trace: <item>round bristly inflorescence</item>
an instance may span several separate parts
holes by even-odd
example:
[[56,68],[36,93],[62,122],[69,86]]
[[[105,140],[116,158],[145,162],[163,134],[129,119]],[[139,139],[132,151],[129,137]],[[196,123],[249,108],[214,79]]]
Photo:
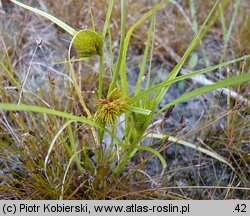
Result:
[[100,99],[96,102],[99,107],[95,115],[95,119],[97,123],[103,124],[106,123],[111,125],[115,125],[116,122],[119,117],[128,110],[129,106],[129,98],[122,89],[114,89],[113,91],[109,93],[106,99]]
[[81,30],[77,32],[73,39],[73,45],[77,50],[80,57],[81,58],[85,58],[92,57],[96,55],[97,55],[101,56],[103,52],[103,45],[104,43],[101,35],[96,32],[92,30],[87,29],[85,30]]

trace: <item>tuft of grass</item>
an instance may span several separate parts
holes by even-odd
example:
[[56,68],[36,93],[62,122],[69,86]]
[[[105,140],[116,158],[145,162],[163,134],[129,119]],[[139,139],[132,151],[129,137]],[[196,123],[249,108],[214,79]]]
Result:
[[[168,169],[168,159],[165,154],[165,150],[171,145],[183,145],[189,149],[195,149],[205,162],[210,160],[214,163],[219,163],[224,174],[229,170],[232,174],[231,184],[235,185],[234,190],[246,190],[247,183],[242,164],[247,161],[247,156],[243,155],[243,151],[233,146],[227,150],[231,156],[215,153],[213,149],[219,146],[209,146],[205,144],[201,147],[174,136],[186,126],[185,122],[181,118],[179,127],[169,134],[161,133],[156,134],[158,127],[168,119],[172,112],[173,106],[190,99],[224,87],[237,86],[239,94],[242,86],[250,80],[249,74],[241,70],[241,74],[221,80],[211,85],[207,85],[188,92],[159,108],[166,94],[174,83],[188,79],[204,73],[209,73],[217,69],[248,59],[250,55],[245,55],[241,57],[180,76],[179,74],[188,59],[199,45],[203,46],[202,40],[219,17],[222,21],[227,45],[231,32],[232,26],[227,32],[224,16],[229,0],[215,1],[202,23],[198,29],[198,17],[195,12],[195,2],[190,0],[190,7],[193,23],[194,36],[188,45],[182,56],[164,80],[160,81],[152,79],[152,72],[153,56],[155,48],[157,16],[166,7],[173,7],[172,3],[167,0],[157,1],[141,16],[129,26],[127,22],[127,5],[125,0],[121,0],[120,4],[121,10],[120,17],[121,25],[119,51],[116,57],[113,51],[111,20],[116,5],[113,1],[109,1],[101,33],[96,30],[101,27],[95,26],[95,5],[92,1],[88,1],[88,7],[92,28],[78,31],[54,16],[15,0],[10,1],[15,4],[42,16],[56,24],[70,35],[71,41],[65,61],[61,62],[69,71],[71,77],[64,81],[66,88],[65,94],[56,94],[55,89],[56,84],[50,77],[48,93],[41,91],[33,94],[37,97],[28,96],[24,83],[17,76],[5,46],[5,57],[0,63],[2,70],[0,79],[4,84],[0,89],[0,114],[1,118],[0,131],[1,160],[5,161],[0,169],[6,170],[5,175],[0,176],[1,182],[0,190],[5,198],[26,199],[114,199],[127,198],[132,199],[143,198],[180,199],[188,196],[173,192],[165,193],[167,189],[181,188],[181,184],[168,187],[168,179],[180,171],[186,175],[185,171],[189,169],[196,169],[194,165],[177,167],[173,170]],[[127,57],[129,53],[129,48],[133,40],[134,32],[144,26],[149,21],[149,26],[146,32],[145,47],[139,73],[134,77],[136,84],[134,89],[129,86]],[[88,83],[87,77],[83,78],[77,72],[87,69],[81,65],[93,64],[90,68],[94,69],[94,59],[98,61],[98,82]],[[236,115],[231,119],[228,111],[228,129],[227,134],[230,141],[234,142],[232,125],[238,120]],[[203,188],[207,192],[210,188],[202,179],[194,188],[194,181],[182,189]],[[109,62],[105,62],[105,44],[109,44],[110,55]],[[154,173],[149,174],[149,168],[152,158],[158,170]],[[213,187],[226,189],[220,178]],[[82,82],[94,88],[93,92],[87,89],[83,91]],[[72,46],[78,51],[80,60],[73,56]],[[241,179],[244,183],[240,188],[234,179]],[[106,71],[111,71],[109,80],[105,82]],[[203,47],[203,57],[206,61],[207,57]],[[240,104],[235,100],[235,107]],[[33,62],[32,57],[28,70]],[[242,160],[238,159],[239,156],[243,156]],[[156,122],[163,118],[161,123]],[[175,184],[183,180],[179,179]],[[209,190],[209,196],[213,197]]]

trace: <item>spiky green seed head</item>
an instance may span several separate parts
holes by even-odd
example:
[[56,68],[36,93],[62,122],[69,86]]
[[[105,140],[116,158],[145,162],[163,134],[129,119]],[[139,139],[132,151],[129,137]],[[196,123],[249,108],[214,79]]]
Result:
[[97,55],[101,56],[103,52],[103,40],[101,36],[96,32],[92,30],[81,30],[77,32],[73,39],[73,45],[77,50],[79,54],[80,58],[92,57],[96,55]]
[[107,99],[101,99],[97,100],[97,104],[99,107],[95,115],[95,118],[96,122],[101,124],[106,123],[111,125],[115,125],[116,122],[119,117],[128,110],[129,106],[129,98],[122,89],[114,89],[113,91],[108,94]]

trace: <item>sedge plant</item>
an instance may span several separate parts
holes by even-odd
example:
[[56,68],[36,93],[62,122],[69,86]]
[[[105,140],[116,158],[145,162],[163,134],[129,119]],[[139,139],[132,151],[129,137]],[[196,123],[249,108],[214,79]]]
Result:
[[[167,109],[176,104],[217,89],[250,81],[250,74],[245,74],[219,81],[214,84],[201,87],[182,95],[159,109],[159,105],[168,91],[171,85],[197,75],[211,72],[215,70],[246,59],[250,57],[250,54],[242,57],[180,76],[179,73],[187,59],[220,15],[220,10],[226,7],[229,1],[225,0],[221,2],[216,1],[186,50],[179,62],[162,82],[151,82],[151,70],[146,67],[147,61],[152,62],[154,38],[157,12],[168,6],[169,0],[156,1],[153,7],[140,18],[126,31],[126,0],[121,0],[121,28],[119,50],[117,61],[116,62],[112,52],[112,38],[110,34],[110,21],[115,0],[110,0],[102,32],[97,32],[94,27],[88,29],[76,30],[54,16],[15,0],[11,0],[12,3],[44,17],[60,27],[69,34],[71,40],[66,61],[62,62],[68,66],[73,86],[70,92],[75,95],[83,110],[82,115],[71,114],[71,110],[63,110],[59,107],[54,109],[40,105],[25,103],[25,99],[19,104],[15,103],[2,96],[0,107],[1,112],[8,112],[12,119],[16,119],[15,112],[19,112],[19,119],[29,118],[33,115],[37,116],[38,123],[32,118],[32,124],[51,124],[48,128],[49,134],[44,129],[41,135],[44,140],[44,146],[42,150],[37,147],[33,150],[31,155],[20,155],[20,160],[25,162],[34,169],[33,178],[37,180],[33,185],[29,184],[24,186],[34,188],[33,196],[43,193],[43,198],[69,199],[78,198],[98,199],[111,198],[115,183],[118,185],[127,167],[136,155],[146,152],[160,161],[162,167],[159,178],[163,178],[166,172],[167,164],[158,147],[157,151],[153,146],[143,145],[143,141],[149,138],[154,138],[163,141],[167,139],[198,151],[225,164],[233,170],[233,166],[224,158],[211,150],[196,146],[186,141],[178,139],[169,134],[157,134],[148,128],[157,119],[162,118]],[[131,37],[134,31],[149,19],[150,25],[140,71],[136,79],[136,85],[134,89],[129,89],[129,81],[127,77],[127,55]],[[84,61],[90,58],[97,58],[99,63],[97,98],[92,101],[95,108],[91,110],[83,97],[75,76],[75,62]],[[105,44],[110,44],[110,69],[112,76],[108,86],[104,86],[104,70],[107,66],[104,62],[105,53],[104,48]],[[17,137],[11,139],[6,135],[5,139],[1,140],[1,146],[8,147],[7,143],[31,150],[28,146],[24,146],[24,141]],[[6,67],[5,71],[9,76],[14,87],[20,91],[21,86],[18,81]],[[20,123],[27,132],[27,136],[32,138],[32,142],[38,142],[32,134],[24,120]],[[82,145],[77,145],[76,133],[88,134]],[[78,59],[73,59],[72,49],[77,49]],[[78,187],[73,187],[71,182],[79,182]],[[122,136],[117,132],[120,127],[123,132]],[[16,195],[20,195],[24,192],[20,190]],[[14,154],[13,150],[9,147],[7,148]],[[39,192],[39,182],[42,182]],[[42,115],[48,116],[45,120]],[[59,125],[56,119],[60,119]],[[21,172],[19,178],[23,178]],[[63,160],[64,166],[60,165]]]

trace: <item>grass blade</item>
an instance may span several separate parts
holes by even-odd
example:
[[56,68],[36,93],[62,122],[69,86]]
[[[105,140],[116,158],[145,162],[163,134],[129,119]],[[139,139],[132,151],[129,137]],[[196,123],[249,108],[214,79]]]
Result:
[[[186,60],[190,54],[201,40],[202,38],[205,34],[211,27],[215,21],[217,17],[216,15],[212,16],[215,11],[215,10],[218,5],[218,0],[217,0],[207,16],[206,17],[205,21],[204,21],[199,30],[190,43],[187,49],[181,59],[178,63],[163,82],[162,83],[162,88],[159,89],[156,95],[157,95],[154,99],[154,110],[162,100],[164,96],[168,90],[170,86],[167,86],[163,87],[165,82],[169,80],[171,80],[175,78],[181,69]],[[211,21],[209,23],[209,20],[211,17]]]
[[44,163],[44,169],[45,175],[50,185],[52,186],[51,182],[50,181],[49,177],[47,173],[47,166],[49,158],[50,155],[52,151],[56,141],[61,134],[64,129],[73,122],[75,121],[73,120],[69,120],[71,121],[67,121],[61,128],[54,137],[52,141],[51,142],[50,146],[48,150],[48,152],[45,158]]
[[120,68],[117,68],[118,71],[120,71],[120,75],[122,87],[125,91],[128,91],[128,84],[126,70],[126,60],[127,52],[129,44],[129,41],[135,29],[141,25],[157,11],[163,8],[168,1],[169,3],[169,0],[163,0],[161,3],[157,4],[149,11],[136,22],[132,25],[128,31],[124,40],[123,50],[122,55],[122,59]]
[[240,61],[250,58],[250,55],[248,55],[235,59],[216,65],[206,68],[192,72],[189,73],[184,75],[179,76],[171,80],[166,81],[166,83],[164,80],[164,85],[162,85],[162,83],[155,85],[142,92],[138,95],[136,95],[131,98],[131,102],[134,102],[152,93],[158,89],[164,87],[162,86],[167,86],[169,85],[177,82],[183,80],[193,77],[193,76],[205,73],[210,72],[219,68],[224,67],[228,65],[233,64]]
[[117,64],[115,72],[112,78],[112,81],[109,87],[109,89],[108,93],[109,93],[114,89],[117,84],[118,78],[120,72],[120,68],[122,60],[122,56],[124,44],[124,42],[126,31],[126,0],[121,0],[121,27],[120,46],[119,51]]
[[114,0],[110,0],[109,3],[108,10],[106,14],[105,24],[104,25],[102,33],[102,38],[105,39],[108,28],[110,24],[110,19],[113,8],[114,2]]
[[137,146],[136,148],[140,149],[138,150],[148,151],[157,156],[161,162],[163,167],[162,174],[163,174],[167,166],[165,159],[163,157],[159,152],[152,148],[145,146]]
[[156,115],[158,115],[160,114],[169,107],[176,104],[187,100],[193,97],[198,96],[211,91],[224,87],[239,84],[250,80],[250,74],[245,74],[243,75],[242,75],[234,77],[227,79],[224,80],[211,85],[204,86],[195,90],[185,94],[169,103],[160,110]]
[[149,110],[139,107],[130,106],[129,109],[129,110],[133,112],[142,114],[146,115],[150,115],[151,114],[151,110]]
[[59,199],[62,200],[63,200],[64,192],[64,187],[67,175],[70,167],[73,161],[74,161],[78,154],[85,150],[92,150],[92,148],[90,147],[84,147],[84,148],[74,153],[70,159],[69,164],[67,166],[66,170],[64,174],[62,183],[61,194]]
[[16,4],[24,8],[40,15],[46,18],[54,23],[59,26],[71,35],[75,35],[76,31],[77,30],[75,30],[65,23],[57,18],[45,12],[40,10],[27,5],[15,0],[9,0],[12,2],[15,4]]
[[146,136],[152,138],[165,139],[167,137],[168,140],[173,142],[178,143],[189,148],[191,148],[209,156],[213,158],[226,164],[233,170],[234,170],[233,166],[224,158],[218,154],[214,152],[208,150],[204,148],[197,146],[196,145],[183,140],[177,138],[172,136],[167,136],[163,134],[162,134],[151,133]]

